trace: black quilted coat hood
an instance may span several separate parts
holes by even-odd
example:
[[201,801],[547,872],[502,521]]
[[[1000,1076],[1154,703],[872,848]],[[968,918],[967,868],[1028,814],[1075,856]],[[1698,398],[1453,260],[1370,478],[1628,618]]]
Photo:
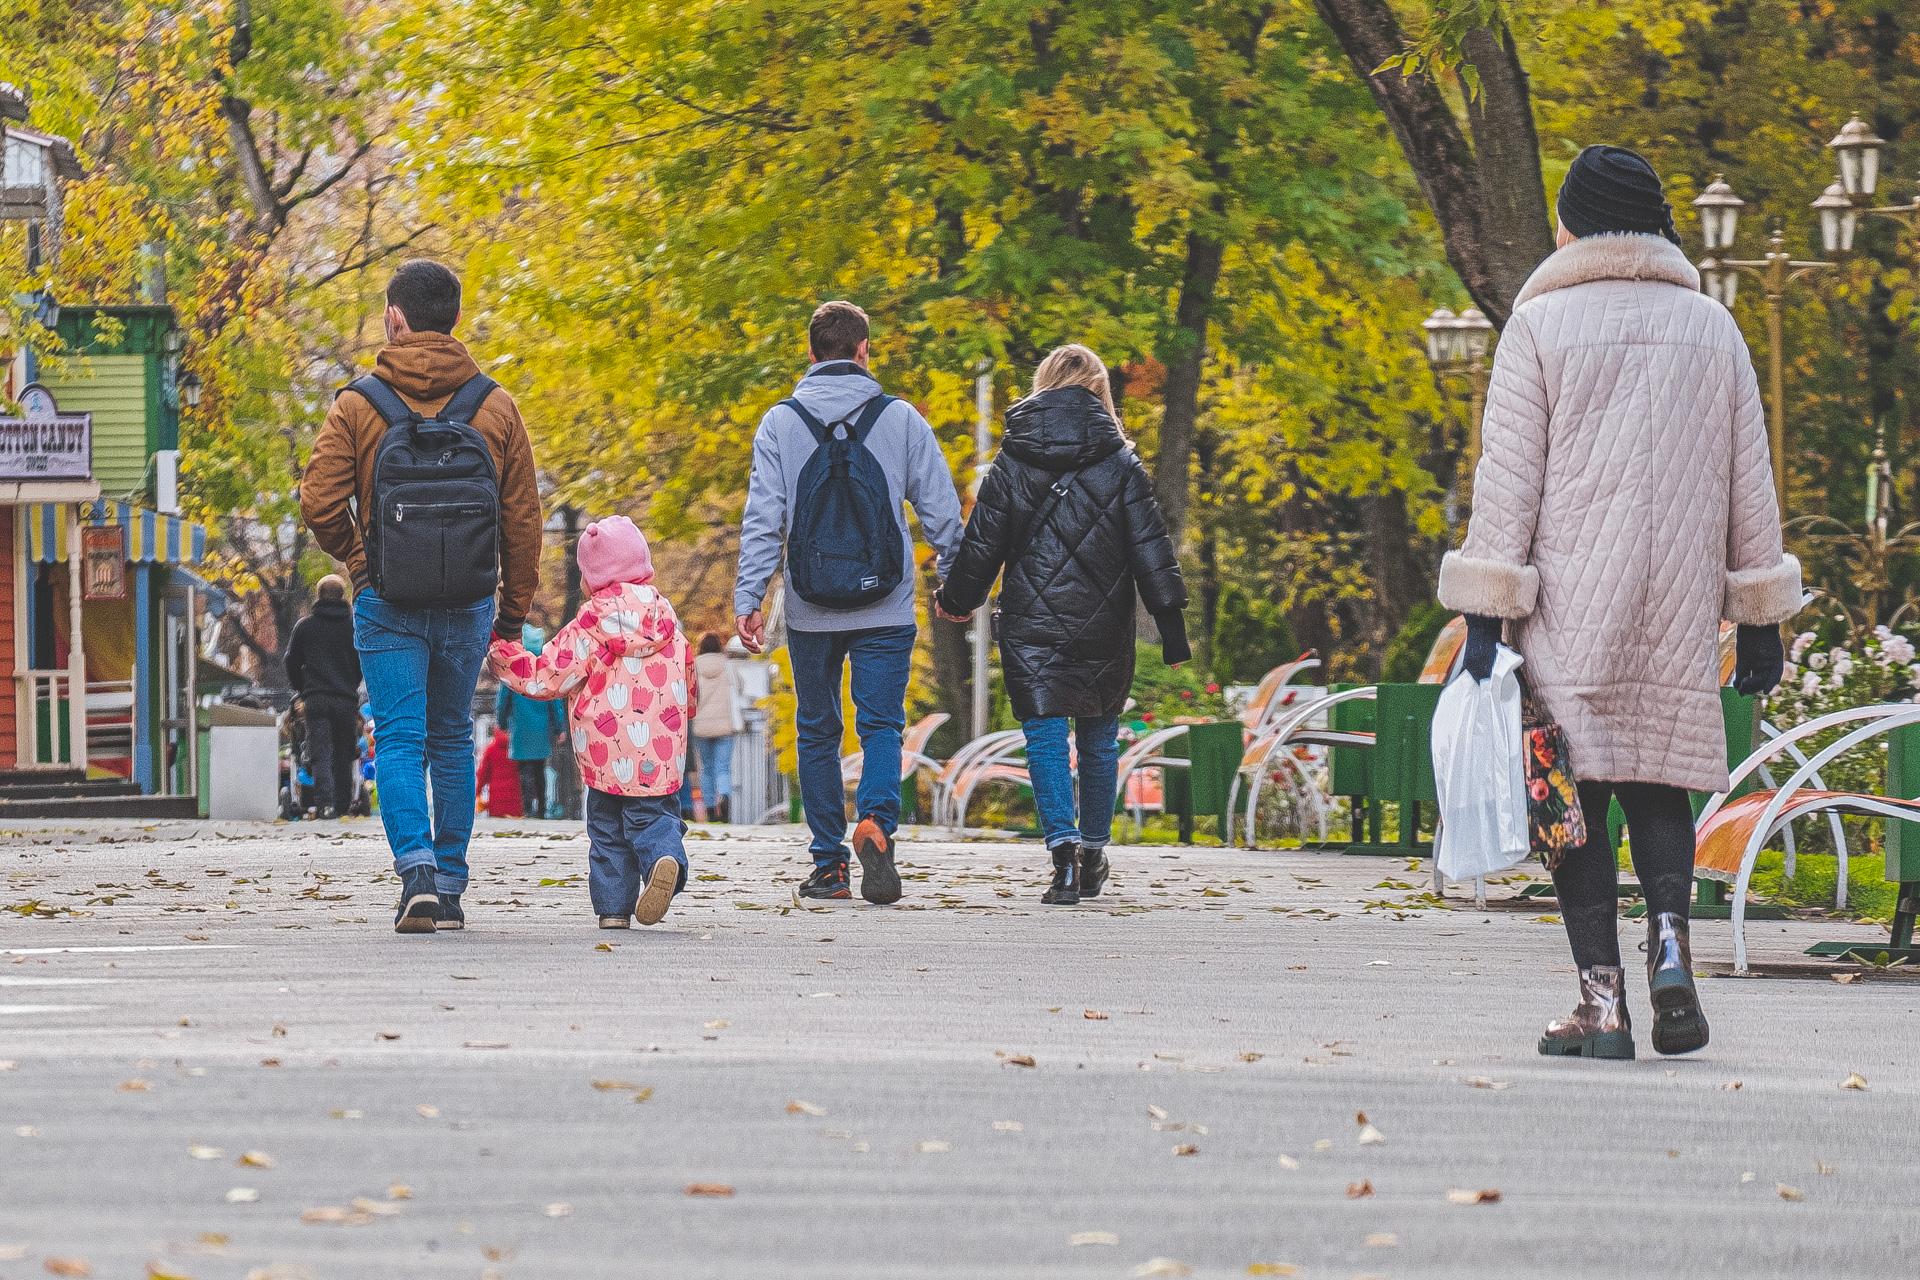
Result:
[[1007,412],[1002,450],[986,478],[940,598],[948,612],[965,613],[980,607],[1002,570],[1000,646],[1007,689],[1016,718],[1111,716],[1122,712],[1133,679],[1136,591],[1158,622],[1171,658],[1187,649],[1182,615],[1188,598],[1174,549],[1144,466],[1098,398],[1085,388],[1071,387],[1040,393],[1017,403]]

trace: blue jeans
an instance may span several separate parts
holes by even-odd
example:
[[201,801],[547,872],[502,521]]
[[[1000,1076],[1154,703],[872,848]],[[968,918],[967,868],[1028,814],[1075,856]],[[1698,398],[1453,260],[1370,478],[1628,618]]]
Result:
[[[377,782],[383,823],[398,873],[433,865],[439,893],[462,893],[468,882],[467,850],[474,822],[476,785],[471,702],[487,652],[495,606],[491,599],[459,608],[412,608],[390,604],[367,589],[354,602],[354,636],[375,728]],[[432,786],[431,819],[427,800],[429,773]]]
[[851,690],[865,763],[855,799],[860,817],[872,817],[889,836],[897,828],[901,784],[900,757],[905,720],[904,702],[916,634],[913,624],[848,632],[789,632],[788,643],[797,703],[798,760],[802,802],[812,834],[811,851],[817,866],[848,860],[847,821],[840,755],[844,726],[841,701],[843,668],[851,661]]
[[1064,717],[1045,717],[1023,722],[1027,746],[1027,762],[1036,805],[1048,849],[1073,842],[1088,850],[1104,848],[1110,841],[1117,789],[1118,759],[1118,717],[1078,718],[1072,723],[1078,750],[1079,809],[1076,823],[1074,777],[1068,754],[1068,720]]
[[710,813],[719,801],[730,796],[732,788],[731,765],[734,744],[731,737],[710,738],[694,736],[693,743],[698,759],[701,796]]
[[589,788],[586,793],[585,813],[589,842],[589,883],[591,904],[596,915],[631,916],[648,876],[659,859],[668,857],[680,865],[675,893],[685,888],[689,867],[683,839],[685,828],[674,796],[638,797],[619,796]]

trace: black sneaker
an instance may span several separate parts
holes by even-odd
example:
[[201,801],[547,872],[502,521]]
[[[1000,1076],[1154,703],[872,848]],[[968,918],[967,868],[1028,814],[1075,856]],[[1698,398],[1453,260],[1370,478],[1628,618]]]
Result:
[[1081,899],[1079,857],[1080,851],[1077,842],[1059,845],[1050,852],[1055,874],[1049,887],[1043,894],[1042,903],[1050,905],[1076,905]]
[[894,859],[895,843],[891,836],[886,834],[874,818],[866,817],[856,826],[853,838],[853,849],[862,866],[862,897],[871,903],[885,905],[898,902],[902,894],[901,882]]
[[435,931],[440,909],[440,897],[435,887],[434,870],[430,865],[411,869],[402,874],[401,881],[402,885],[395,917],[395,932],[400,933],[431,933]]
[[851,896],[847,862],[836,861],[823,865],[817,865],[813,873],[801,887],[799,893],[802,898],[834,900],[848,900]]
[[465,919],[460,894],[443,894],[439,894],[439,917],[436,923],[436,930],[464,930]]

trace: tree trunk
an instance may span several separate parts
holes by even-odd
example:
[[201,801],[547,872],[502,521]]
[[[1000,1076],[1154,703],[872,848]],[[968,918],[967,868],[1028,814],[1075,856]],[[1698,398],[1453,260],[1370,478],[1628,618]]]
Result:
[[[1207,333],[1224,254],[1224,243],[1208,230],[1189,231],[1186,261],[1175,316],[1175,330],[1167,357],[1162,400],[1163,408],[1154,490],[1177,549],[1182,547],[1187,514],[1191,464],[1194,448],[1200,386],[1207,350]],[[1213,214],[1222,213],[1217,196]]]
[[1481,75],[1481,96],[1467,112],[1480,153],[1476,155],[1439,85],[1429,76],[1375,70],[1408,47],[1389,0],[1315,0],[1316,8],[1383,111],[1441,229],[1447,257],[1477,306],[1499,327],[1505,324],[1521,281],[1552,248],[1527,81],[1508,32],[1478,31],[1466,38],[1462,53]]

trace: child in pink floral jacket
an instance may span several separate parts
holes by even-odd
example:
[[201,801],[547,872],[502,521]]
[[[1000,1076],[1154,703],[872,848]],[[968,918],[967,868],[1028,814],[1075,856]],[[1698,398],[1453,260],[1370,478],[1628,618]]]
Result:
[[569,718],[574,755],[586,788],[590,897],[602,928],[627,928],[629,915],[648,925],[657,923],[687,879],[687,861],[676,795],[681,788],[694,695],[689,680],[689,647],[671,604],[652,584],[654,569],[645,536],[626,516],[616,516],[590,524],[578,541],[578,562],[590,596],[577,615],[534,656],[517,641],[494,636],[490,653],[491,669],[512,691],[537,700],[570,697]]

